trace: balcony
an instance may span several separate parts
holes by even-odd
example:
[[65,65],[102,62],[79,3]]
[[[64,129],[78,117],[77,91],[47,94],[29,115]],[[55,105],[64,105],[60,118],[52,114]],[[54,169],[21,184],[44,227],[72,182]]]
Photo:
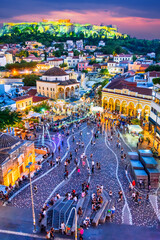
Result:
[[151,106],[151,108],[153,108],[158,112],[160,112],[160,105],[152,101]]
[[151,111],[150,116],[150,117],[155,123],[156,121],[159,126],[160,126],[160,117],[159,117],[156,115]]

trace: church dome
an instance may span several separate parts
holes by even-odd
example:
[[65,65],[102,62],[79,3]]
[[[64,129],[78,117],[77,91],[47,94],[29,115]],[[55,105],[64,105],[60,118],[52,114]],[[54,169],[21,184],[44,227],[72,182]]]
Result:
[[20,139],[16,137],[9,135],[11,134],[3,133],[1,131],[0,136],[0,150],[11,148],[13,146],[17,143],[20,142]]
[[49,69],[42,75],[47,76],[63,76],[68,75],[63,69],[56,67],[54,67]]

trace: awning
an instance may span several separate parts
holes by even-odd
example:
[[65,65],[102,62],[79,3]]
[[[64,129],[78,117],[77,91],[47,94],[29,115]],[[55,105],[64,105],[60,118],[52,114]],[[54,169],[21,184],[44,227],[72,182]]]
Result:
[[129,132],[133,132],[138,133],[142,132],[144,130],[138,125],[130,125],[128,126]]

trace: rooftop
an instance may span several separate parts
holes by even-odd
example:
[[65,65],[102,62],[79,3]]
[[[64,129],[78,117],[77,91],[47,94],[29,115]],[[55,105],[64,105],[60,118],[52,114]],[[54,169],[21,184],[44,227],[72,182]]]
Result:
[[63,76],[68,75],[63,69],[56,67],[54,67],[49,69],[42,75],[47,76]]
[[109,84],[102,89],[105,91],[105,89],[127,89],[133,92],[137,92],[139,94],[152,96],[152,89],[145,88],[139,87],[137,87],[137,83],[135,82],[129,82],[124,79],[125,78],[119,77],[114,79],[113,79]]
[[3,149],[8,149],[14,146],[15,144],[20,142],[20,139],[9,134],[5,133],[2,133],[1,131],[0,136],[0,151],[5,150]]
[[21,96],[11,99],[15,101],[20,101],[28,98],[32,98],[31,97],[30,95],[24,95],[22,96]]

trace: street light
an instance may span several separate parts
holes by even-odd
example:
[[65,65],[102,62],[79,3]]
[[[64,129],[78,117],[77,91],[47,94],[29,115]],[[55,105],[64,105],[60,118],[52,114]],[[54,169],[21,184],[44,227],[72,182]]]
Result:
[[29,162],[27,166],[25,167],[30,170],[29,171],[30,186],[31,195],[32,207],[32,213],[33,221],[33,225],[34,229],[33,227],[33,233],[36,233],[37,232],[36,227],[35,211],[34,208],[33,193],[32,187],[31,174],[30,168],[32,164],[32,162]]
[[67,220],[66,225],[67,226],[69,220],[71,215],[72,211],[75,210],[75,240],[77,240],[77,211],[76,207],[73,207],[71,210]]

